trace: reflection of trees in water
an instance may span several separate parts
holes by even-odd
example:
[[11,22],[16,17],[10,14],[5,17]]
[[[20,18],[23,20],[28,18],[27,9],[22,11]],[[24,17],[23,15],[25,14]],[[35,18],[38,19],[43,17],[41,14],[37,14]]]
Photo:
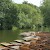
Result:
[[0,30],[4,29],[3,28],[3,18],[0,18]]

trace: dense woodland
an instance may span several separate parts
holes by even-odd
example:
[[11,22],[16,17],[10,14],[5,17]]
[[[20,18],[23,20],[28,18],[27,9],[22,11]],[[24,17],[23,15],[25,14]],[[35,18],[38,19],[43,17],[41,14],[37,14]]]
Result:
[[50,29],[50,0],[43,0],[43,2],[40,7],[34,6],[36,5],[31,4],[26,1],[25,1],[21,4],[14,3],[12,0],[0,0],[0,30],[11,30],[15,28],[16,30],[16,28],[23,29],[28,29],[39,30],[37,31],[41,30],[39,31],[45,31]]

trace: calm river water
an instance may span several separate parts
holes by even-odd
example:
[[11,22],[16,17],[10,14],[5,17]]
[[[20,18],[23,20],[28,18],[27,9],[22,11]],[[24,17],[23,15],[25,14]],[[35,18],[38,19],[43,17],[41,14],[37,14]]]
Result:
[[1,30],[0,31],[0,42],[9,42],[17,39],[21,39],[22,38],[18,35],[22,32],[22,30],[18,30],[14,31],[10,30],[3,30],[5,31]]
[[10,42],[17,39],[21,39],[22,38],[19,34],[22,32],[29,31],[31,30],[21,30],[19,29],[15,31],[9,30],[0,30],[0,42]]

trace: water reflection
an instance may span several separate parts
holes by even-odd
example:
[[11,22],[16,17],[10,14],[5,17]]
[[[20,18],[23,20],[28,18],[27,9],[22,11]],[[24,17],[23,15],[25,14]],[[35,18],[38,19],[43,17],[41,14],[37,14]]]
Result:
[[14,40],[20,38],[19,33],[22,31],[18,30],[14,31],[10,30],[3,30],[5,31],[1,30],[0,31],[0,42],[9,42]]
[[0,42],[10,42],[17,39],[21,39],[22,38],[19,34],[22,32],[34,31],[31,29],[26,29],[20,30],[22,29],[18,29],[14,31],[10,30],[0,30]]

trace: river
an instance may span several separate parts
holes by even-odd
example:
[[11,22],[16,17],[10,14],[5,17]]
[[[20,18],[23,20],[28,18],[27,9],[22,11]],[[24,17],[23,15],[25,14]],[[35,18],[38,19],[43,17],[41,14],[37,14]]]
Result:
[[14,40],[23,38],[19,35],[21,32],[29,31],[31,30],[22,30],[18,29],[14,31],[10,30],[0,30],[0,42],[12,42]]
[[10,30],[0,30],[0,42],[8,42],[18,39],[22,38],[18,35],[22,32],[22,30],[18,30],[14,31]]

